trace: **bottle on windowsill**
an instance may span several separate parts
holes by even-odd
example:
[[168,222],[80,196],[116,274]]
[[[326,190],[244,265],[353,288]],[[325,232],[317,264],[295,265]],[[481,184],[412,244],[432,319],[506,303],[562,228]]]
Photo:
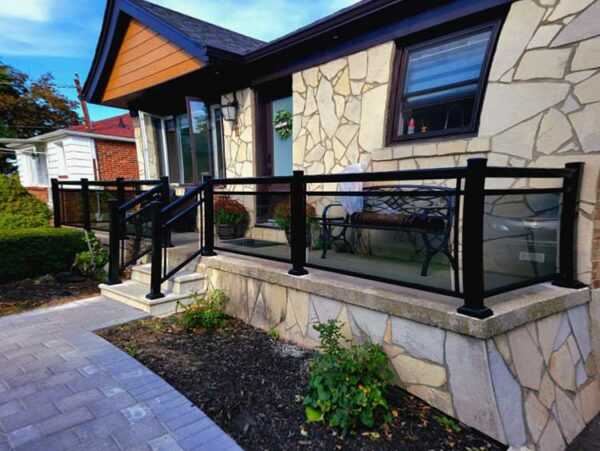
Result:
[[408,123],[408,127],[407,134],[409,134],[410,135],[415,133],[415,122],[414,118],[411,118]]

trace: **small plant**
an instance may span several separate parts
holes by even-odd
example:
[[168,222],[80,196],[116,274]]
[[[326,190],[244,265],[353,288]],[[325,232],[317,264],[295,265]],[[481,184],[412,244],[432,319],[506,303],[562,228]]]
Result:
[[275,328],[270,328],[267,333],[270,338],[274,340],[278,339],[280,335],[279,330]]
[[[285,231],[288,234],[291,230],[291,205],[289,200],[285,200],[278,203],[274,210],[274,219],[278,227]],[[310,204],[306,204],[306,223],[308,227],[313,218],[316,214],[316,210],[314,206]]]
[[106,278],[106,274],[103,268],[108,262],[109,257],[107,252],[98,238],[92,233],[84,230],[85,235],[84,240],[87,246],[87,250],[77,253],[74,260],[73,267],[79,270],[84,275],[98,280],[102,280]]
[[180,319],[180,324],[187,334],[194,329],[200,327],[206,329],[215,329],[223,327],[227,321],[227,315],[225,312],[225,308],[228,298],[223,291],[217,289],[213,289],[202,295],[198,295],[198,293],[193,293],[194,300],[191,304],[187,305],[177,302],[176,313],[180,307],[183,313]]
[[[303,402],[308,421],[323,421],[331,427],[340,427],[343,435],[355,430],[360,424],[372,429],[376,422],[389,422],[392,418],[388,404],[385,398],[392,375],[388,365],[388,359],[381,346],[368,342],[357,344],[342,338],[340,321],[331,320],[326,323],[319,323],[312,326],[320,335],[320,344],[317,349],[317,353],[310,364],[310,379]],[[345,348],[341,344],[342,339],[351,345]]]
[[224,225],[247,226],[249,222],[249,217],[247,209],[241,203],[226,196],[218,196],[215,201],[214,210],[215,223],[219,225]]
[[134,345],[130,343],[125,343],[124,345],[124,349],[127,353],[130,356],[135,358],[141,354],[142,354],[142,350],[141,350]]
[[461,429],[457,421],[451,418],[449,418],[445,416],[434,416],[434,420],[444,427],[445,428],[447,432],[452,433],[450,432],[455,432],[457,433],[461,431]]

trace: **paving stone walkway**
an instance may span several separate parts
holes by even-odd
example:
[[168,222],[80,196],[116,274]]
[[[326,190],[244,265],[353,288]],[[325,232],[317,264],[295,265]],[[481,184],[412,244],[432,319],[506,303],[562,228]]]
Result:
[[125,353],[94,334],[93,330],[145,317],[145,313],[103,297],[96,297],[59,306],[0,318],[0,450],[109,450],[231,450],[240,449],[236,443],[188,400],[158,376]]

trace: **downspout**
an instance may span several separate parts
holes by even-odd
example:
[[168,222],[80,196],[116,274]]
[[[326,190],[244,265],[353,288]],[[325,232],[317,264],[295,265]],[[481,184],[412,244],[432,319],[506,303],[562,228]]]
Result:
[[98,162],[98,157],[97,152],[96,141],[95,139],[91,139],[92,142],[91,151],[93,169],[94,179],[96,181],[100,181],[99,167]]

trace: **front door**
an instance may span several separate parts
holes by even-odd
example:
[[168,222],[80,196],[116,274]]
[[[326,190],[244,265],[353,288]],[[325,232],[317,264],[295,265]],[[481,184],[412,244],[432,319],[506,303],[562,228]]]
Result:
[[[279,89],[272,92],[259,94],[259,111],[260,117],[259,128],[259,147],[257,151],[257,175],[262,176],[291,176],[293,171],[292,146],[293,142],[289,128],[292,123],[285,118],[291,118],[292,112],[292,97],[287,89]],[[276,204],[290,197],[286,194],[278,195],[273,193],[281,191],[289,191],[289,185],[273,184],[259,185],[258,190],[271,194],[257,195],[257,224],[272,225],[273,214]]]

